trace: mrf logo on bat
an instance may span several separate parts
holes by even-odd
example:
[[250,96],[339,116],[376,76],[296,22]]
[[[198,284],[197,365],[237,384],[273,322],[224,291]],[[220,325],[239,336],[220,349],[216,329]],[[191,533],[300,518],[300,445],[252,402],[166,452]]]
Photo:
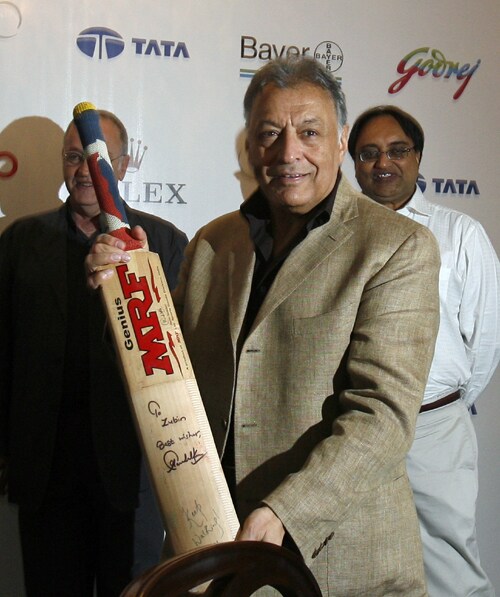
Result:
[[116,297],[114,302],[117,308],[117,318],[120,323],[124,340],[123,345],[129,351],[134,349],[134,336],[141,354],[141,359],[144,372],[147,376],[154,375],[155,371],[162,371],[167,375],[174,374],[173,358],[180,369],[180,363],[175,350],[175,340],[173,335],[168,331],[164,334],[159,315],[167,322],[166,315],[162,309],[155,309],[162,302],[159,290],[155,282],[154,273],[149,263],[149,276],[141,276],[137,277],[136,273],[129,271],[127,264],[116,267],[120,287],[124,298]]

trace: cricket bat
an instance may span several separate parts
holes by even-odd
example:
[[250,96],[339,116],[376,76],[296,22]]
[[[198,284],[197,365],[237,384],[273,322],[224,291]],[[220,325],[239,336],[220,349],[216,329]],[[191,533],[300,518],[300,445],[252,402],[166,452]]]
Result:
[[91,103],[83,102],[74,107],[74,121],[80,136],[95,190],[109,233],[125,241],[131,258],[128,263],[115,266],[115,274],[102,284],[101,294],[129,398],[132,413],[166,531],[167,538],[175,555],[184,553],[196,547],[233,540],[239,527],[238,521],[221,465],[159,257],[156,253],[143,250],[131,236],[118,187],[99,122],[99,114]]

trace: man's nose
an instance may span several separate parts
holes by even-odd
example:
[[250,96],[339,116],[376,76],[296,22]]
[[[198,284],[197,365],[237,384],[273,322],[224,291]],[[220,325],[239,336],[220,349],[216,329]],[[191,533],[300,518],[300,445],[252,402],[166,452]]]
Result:
[[81,175],[85,176],[89,175],[89,172],[87,159],[83,159],[80,163],[77,169],[77,172]]
[[387,158],[387,153],[385,152],[380,151],[376,161],[375,164],[377,167],[382,168],[386,166],[390,161],[388,157]]
[[302,149],[301,144],[296,132],[292,130],[285,129],[282,133],[280,147],[280,157],[283,163],[292,163],[301,157],[302,153]]

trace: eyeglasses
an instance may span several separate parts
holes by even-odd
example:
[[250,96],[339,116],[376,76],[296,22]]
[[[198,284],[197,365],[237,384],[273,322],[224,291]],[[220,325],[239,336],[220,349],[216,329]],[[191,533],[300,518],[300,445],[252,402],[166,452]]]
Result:
[[[63,159],[66,164],[72,166],[79,166],[86,160],[86,156],[79,152],[73,151],[68,152],[63,152]],[[121,155],[111,158],[110,156],[110,160],[113,161],[119,158],[124,156],[126,154],[119,154]]]
[[414,147],[397,147],[386,151],[372,150],[364,150],[358,154],[360,161],[365,162],[376,162],[380,158],[381,154],[385,154],[389,160],[394,160],[396,161],[404,159],[409,155],[410,151],[414,150],[416,148]]

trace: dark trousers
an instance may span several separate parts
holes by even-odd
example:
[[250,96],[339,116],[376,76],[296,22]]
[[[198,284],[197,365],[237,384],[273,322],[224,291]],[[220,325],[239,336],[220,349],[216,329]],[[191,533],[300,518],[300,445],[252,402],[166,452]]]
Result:
[[134,534],[135,532],[134,545],[134,555],[133,576],[134,578],[151,567],[157,565],[160,561],[163,547],[164,537],[163,523],[153,490],[149,478],[144,458],[141,463],[139,498],[139,505],[135,513]]
[[131,573],[133,557],[133,512],[118,512],[105,503],[96,507],[79,499],[73,499],[72,503],[52,502],[35,511],[19,507],[19,522],[23,559],[26,592],[28,597],[92,597],[95,583],[98,597],[117,597],[132,578]]
[[132,579],[132,568],[134,556],[134,510],[122,511],[115,508],[108,499],[101,481],[91,442],[81,433],[79,445],[73,450],[70,443],[58,442],[49,483],[43,504],[35,510],[19,505],[19,526],[23,559],[26,591],[28,597],[92,597],[96,588],[98,597],[118,597],[123,589]]

